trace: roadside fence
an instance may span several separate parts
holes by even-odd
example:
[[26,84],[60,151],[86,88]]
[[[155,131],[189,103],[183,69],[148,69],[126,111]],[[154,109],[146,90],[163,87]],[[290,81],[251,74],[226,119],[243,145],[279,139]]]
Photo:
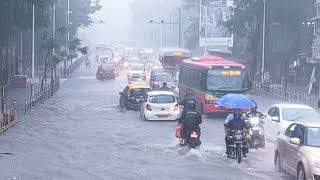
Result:
[[26,114],[33,108],[38,106],[43,103],[47,100],[57,92],[60,86],[60,81],[58,78],[55,82],[45,87],[44,89],[37,93],[33,96],[26,99],[25,100],[24,109],[24,113]]
[[306,93],[292,91],[279,87],[273,87],[269,85],[266,86],[266,85],[259,83],[254,83],[253,89],[253,93],[254,93],[259,96],[263,96],[270,97],[288,102],[295,103],[300,103],[310,105],[312,105],[312,97],[310,94]]

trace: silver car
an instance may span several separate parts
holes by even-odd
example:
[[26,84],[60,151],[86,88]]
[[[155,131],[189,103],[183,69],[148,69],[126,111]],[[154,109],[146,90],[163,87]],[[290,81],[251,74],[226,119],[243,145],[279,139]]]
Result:
[[320,180],[320,122],[314,121],[299,123],[301,122],[295,122],[288,126],[284,134],[282,133],[277,137],[274,161],[277,171],[284,171],[294,176],[299,180]]

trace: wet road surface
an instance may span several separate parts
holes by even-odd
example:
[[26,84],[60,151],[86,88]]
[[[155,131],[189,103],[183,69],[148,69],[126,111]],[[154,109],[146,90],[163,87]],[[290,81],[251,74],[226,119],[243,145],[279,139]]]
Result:
[[252,150],[242,164],[238,165],[234,159],[228,159],[225,155],[223,119],[205,119],[202,125],[202,147],[198,150],[189,150],[178,146],[178,142],[174,136],[176,122],[147,122],[140,119],[139,112],[120,110],[118,105],[119,97],[118,92],[123,90],[126,83],[126,78],[119,78],[114,81],[100,81],[95,79],[95,68],[89,69],[83,67],[75,73],[74,77],[64,81],[60,90],[54,97],[33,111],[19,123],[0,136],[0,179],[39,180],[45,179],[52,180],[107,179],[142,180],[197,179],[210,180],[214,179],[223,180],[244,179],[248,180],[289,179],[285,176],[275,172],[273,164],[273,151],[272,143],[269,143],[267,149]]

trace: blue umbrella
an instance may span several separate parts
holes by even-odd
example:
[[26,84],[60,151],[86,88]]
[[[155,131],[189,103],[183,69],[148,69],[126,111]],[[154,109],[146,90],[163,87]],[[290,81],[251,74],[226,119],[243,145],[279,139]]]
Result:
[[257,107],[257,106],[256,102],[252,99],[242,94],[227,94],[217,100],[217,104],[225,108],[238,109],[245,109]]

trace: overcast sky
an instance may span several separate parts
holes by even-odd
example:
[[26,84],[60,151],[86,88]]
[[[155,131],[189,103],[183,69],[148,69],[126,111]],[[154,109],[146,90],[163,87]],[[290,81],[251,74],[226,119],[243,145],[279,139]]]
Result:
[[[110,42],[117,41],[127,40],[129,31],[128,28],[130,28],[131,14],[129,6],[132,0],[101,0],[102,9],[94,14],[92,18],[95,23],[90,26],[89,28],[83,29],[79,31],[79,37],[83,42],[85,44],[91,46],[98,43],[106,43]],[[101,19],[104,23],[98,23]]]

